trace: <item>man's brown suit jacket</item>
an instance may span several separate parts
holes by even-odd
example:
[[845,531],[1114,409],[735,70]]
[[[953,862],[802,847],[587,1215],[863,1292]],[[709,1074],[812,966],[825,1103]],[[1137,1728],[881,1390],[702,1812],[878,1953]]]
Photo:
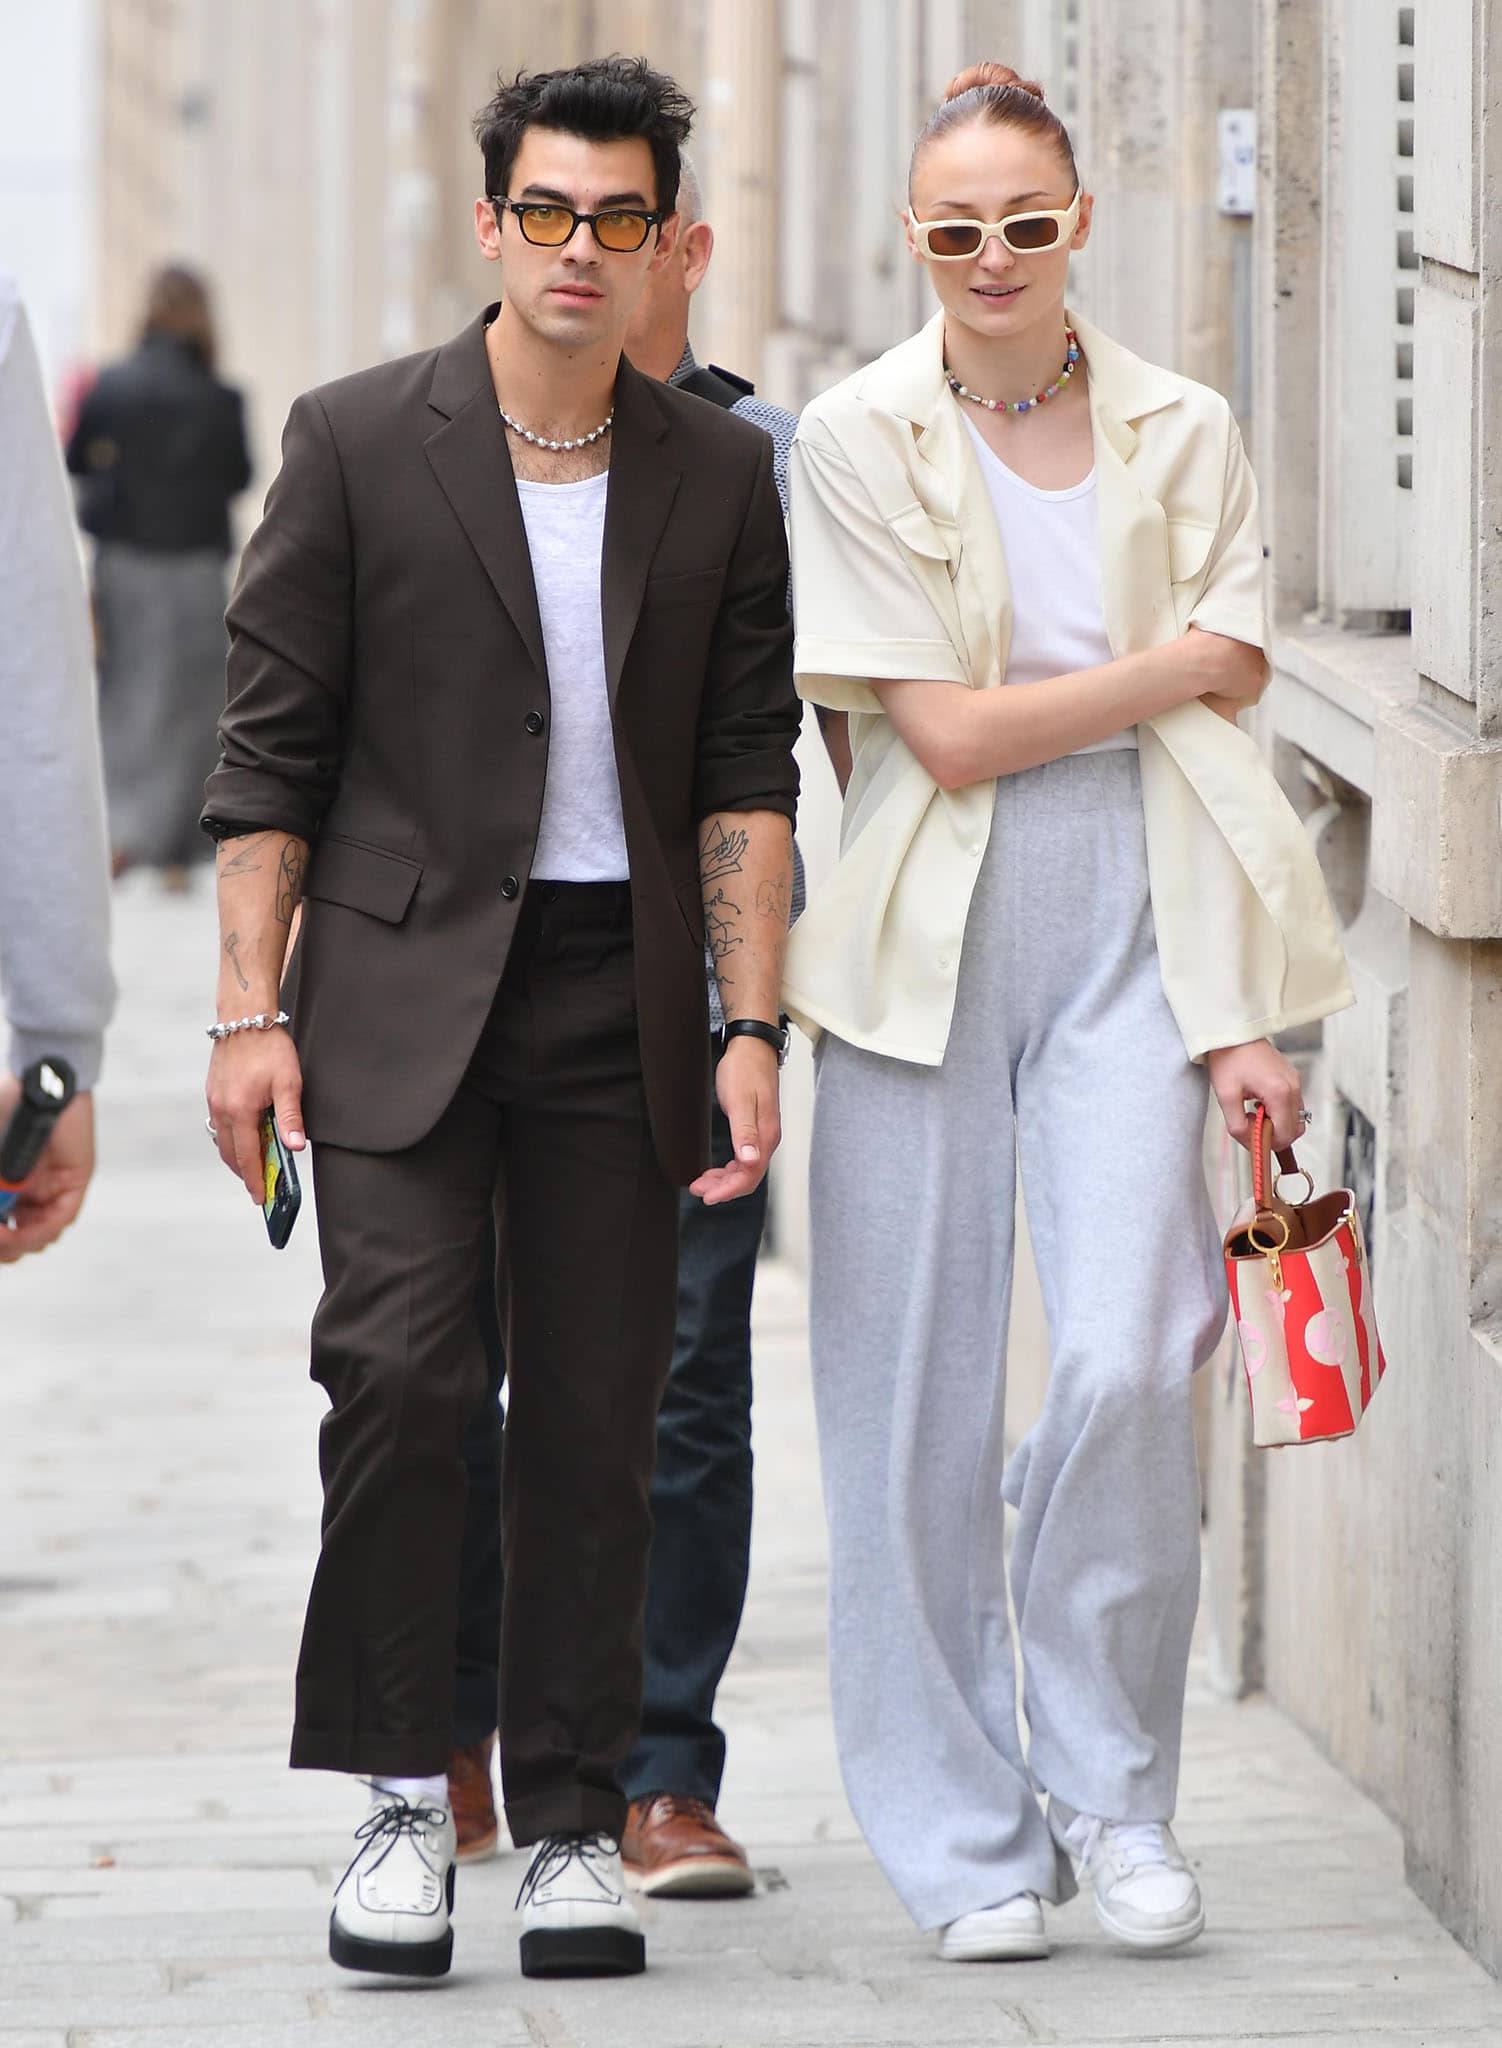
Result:
[[[430,1131],[458,1088],[500,982],[536,842],[547,766],[550,700],[545,654],[525,530],[483,341],[491,309],[447,345],[331,383],[294,402],[263,520],[247,547],[227,619],[231,640],[221,762],[206,786],[205,824],[291,833],[312,842],[303,927],[289,988],[310,1138],[367,1152],[405,1149]],[[768,436],[719,407],[656,382],[622,362],[617,386],[602,564],[602,627],[633,902],[640,1044],[652,1130],[663,1167],[682,1184],[708,1163],[709,1069],[698,845],[700,823],[727,809],[794,813],[797,783],[786,547]]]

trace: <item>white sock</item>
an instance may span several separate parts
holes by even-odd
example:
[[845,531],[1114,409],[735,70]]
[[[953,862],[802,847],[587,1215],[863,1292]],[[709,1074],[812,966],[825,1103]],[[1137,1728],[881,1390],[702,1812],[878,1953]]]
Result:
[[431,1805],[446,1806],[448,1802],[448,1783],[446,1775],[411,1778],[399,1777],[377,1777],[372,1781],[379,1791],[401,1798],[408,1806]]

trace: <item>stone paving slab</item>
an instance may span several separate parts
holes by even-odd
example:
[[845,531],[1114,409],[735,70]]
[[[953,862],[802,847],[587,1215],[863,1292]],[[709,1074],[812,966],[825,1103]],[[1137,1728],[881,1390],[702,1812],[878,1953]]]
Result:
[[1082,1899],[1052,1916],[1053,1959],[1011,1967],[940,1966],[872,1866],[843,1798],[830,1728],[823,1654],[824,1546],[798,1279],[768,1265],[757,1290],[758,1507],[753,1584],[742,1641],[721,1699],[732,1742],[723,1812],[750,1849],[763,1884],[751,1901],[648,1906],[649,1974],[630,1983],[528,1985],[517,1974],[512,1903],[525,1860],[513,1853],[459,1873],[456,1970],[434,1987],[348,1977],[327,1963],[325,1917],[358,1804],[340,1779],[285,1770],[291,1672],[317,1529],[316,1428],[323,1397],[306,1380],[306,1328],[318,1281],[310,1216],[285,1255],[270,1254],[256,1213],[215,1165],[201,1127],[200,1015],[214,949],[207,893],[174,903],[134,877],[119,894],[119,960],[125,1003],[101,1105],[103,1166],[82,1227],[53,1255],[0,1275],[0,2048],[582,2048],[997,2048],[1054,2041],[1078,2048],[1294,2043],[1301,2048],[1471,2048],[1502,2043],[1502,1993],[1406,1889],[1398,1833],[1270,1706],[1219,1699],[1196,1664],[1188,1707],[1180,1833],[1208,1894],[1209,1932],[1184,1956],[1145,1960],[1112,1949]]

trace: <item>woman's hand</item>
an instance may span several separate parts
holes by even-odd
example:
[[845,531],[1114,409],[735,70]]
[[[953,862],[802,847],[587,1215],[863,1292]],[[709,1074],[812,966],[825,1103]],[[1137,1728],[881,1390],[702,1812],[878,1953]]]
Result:
[[1238,707],[1255,701],[1266,679],[1266,661],[1261,649],[1252,644],[1191,625],[1182,636],[1162,650],[1177,665],[1185,702],[1195,699],[1211,700],[1208,707],[1222,712],[1222,702]]
[[1302,1132],[1303,1087],[1297,1068],[1265,1038],[1208,1052],[1206,1065],[1230,1137],[1249,1148],[1254,1119],[1243,1106],[1248,1098],[1263,1102],[1272,1120],[1275,1148],[1290,1147]]

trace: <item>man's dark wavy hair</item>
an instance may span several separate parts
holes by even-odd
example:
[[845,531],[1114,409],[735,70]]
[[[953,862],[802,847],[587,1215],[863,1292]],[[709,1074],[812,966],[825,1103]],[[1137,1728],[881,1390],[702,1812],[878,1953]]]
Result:
[[499,76],[493,97],[474,119],[474,134],[484,157],[486,194],[496,198],[505,195],[524,132],[533,125],[575,135],[590,141],[607,142],[640,137],[650,145],[655,170],[656,205],[666,216],[676,209],[679,183],[679,152],[689,136],[696,108],[672,78],[651,68],[645,59],[611,55],[548,72]]

